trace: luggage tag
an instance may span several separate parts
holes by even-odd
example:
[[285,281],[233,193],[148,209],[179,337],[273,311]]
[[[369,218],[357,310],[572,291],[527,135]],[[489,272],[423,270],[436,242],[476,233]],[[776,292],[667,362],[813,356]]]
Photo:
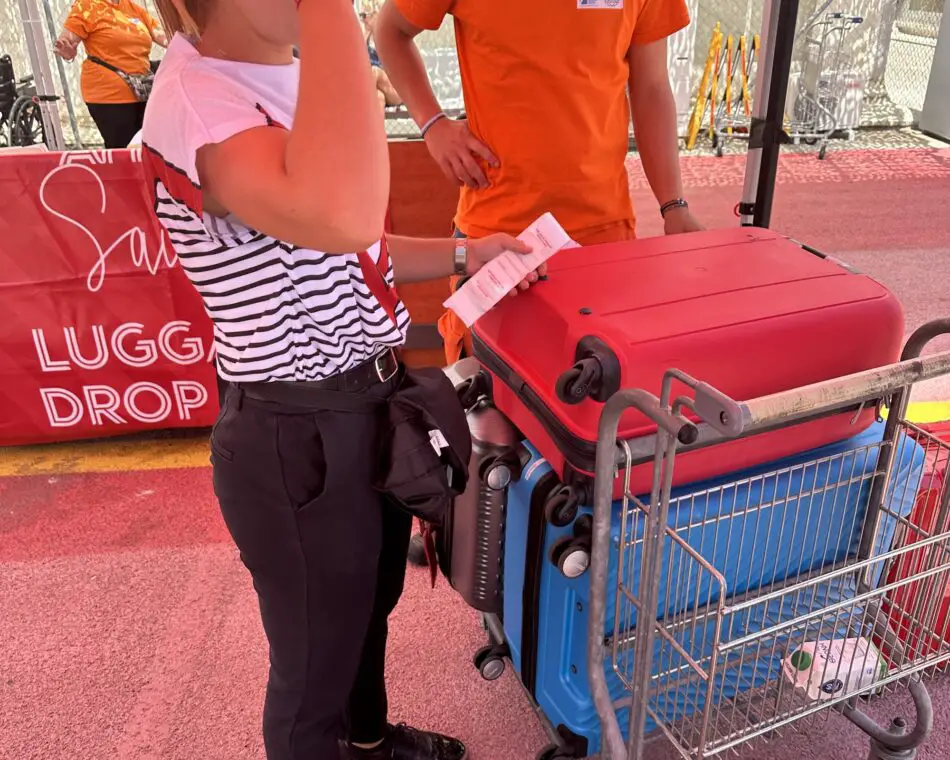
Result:
[[[437,429],[429,430],[430,442],[436,454],[442,459],[442,451],[449,448],[449,444],[441,431]],[[446,465],[448,486],[451,488],[454,474],[452,466]]]
[[551,213],[545,213],[517,237],[532,247],[531,254],[523,255],[507,251],[483,267],[444,302],[443,306],[455,312],[467,327],[471,327],[473,323],[497,304],[525,278],[559,251],[567,247],[577,247]]

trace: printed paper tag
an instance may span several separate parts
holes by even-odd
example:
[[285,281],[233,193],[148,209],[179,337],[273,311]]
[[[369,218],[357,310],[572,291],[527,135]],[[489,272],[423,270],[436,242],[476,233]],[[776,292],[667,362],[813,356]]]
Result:
[[440,430],[436,429],[429,431],[430,442],[437,455],[441,456],[441,450],[449,448],[449,444]]
[[577,0],[577,9],[601,9],[622,10],[624,6],[624,0]]
[[526,229],[518,238],[532,247],[532,253],[525,255],[507,252],[488,263],[445,301],[443,305],[455,312],[468,327],[498,303],[530,273],[564,247],[577,247],[551,213],[546,213]]

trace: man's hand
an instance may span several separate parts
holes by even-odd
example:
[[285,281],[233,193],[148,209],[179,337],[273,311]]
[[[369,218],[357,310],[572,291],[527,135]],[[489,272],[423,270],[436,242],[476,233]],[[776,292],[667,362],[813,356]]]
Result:
[[[531,247],[515,238],[505,234],[495,234],[469,242],[468,275],[474,274],[486,264],[507,251],[522,255],[531,253]],[[521,290],[526,290],[540,279],[546,275],[546,265],[542,264],[537,270],[531,272],[509,295],[514,296]]]
[[680,207],[669,210],[664,219],[665,234],[670,235],[691,232],[701,231],[706,229],[692,214],[687,207]]
[[459,186],[466,185],[472,188],[486,188],[489,184],[484,172],[479,163],[479,158],[496,168],[500,163],[491,150],[471,133],[466,120],[455,120],[448,118],[441,118],[430,127],[424,138],[430,153],[448,178]]

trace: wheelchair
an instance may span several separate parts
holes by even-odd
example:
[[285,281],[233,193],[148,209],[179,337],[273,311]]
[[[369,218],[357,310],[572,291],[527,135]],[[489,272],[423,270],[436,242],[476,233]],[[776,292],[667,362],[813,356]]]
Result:
[[16,78],[12,61],[9,55],[2,55],[0,59],[0,147],[25,147],[45,142],[46,136],[33,75]]

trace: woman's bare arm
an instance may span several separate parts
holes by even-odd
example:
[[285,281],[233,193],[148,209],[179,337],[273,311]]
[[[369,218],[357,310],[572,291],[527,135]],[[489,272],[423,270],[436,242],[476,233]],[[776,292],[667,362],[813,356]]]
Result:
[[[454,262],[455,251],[460,241],[454,238],[426,239],[387,235],[386,240],[393,260],[396,283],[410,283],[427,281],[448,277],[455,273]],[[473,274],[490,261],[508,251],[522,255],[532,252],[528,245],[510,236],[503,234],[494,234],[483,238],[464,241],[468,249],[467,262],[467,274]],[[531,273],[512,292],[512,296],[519,290],[525,290],[547,272],[543,264],[540,269]]]
[[75,59],[81,39],[78,35],[68,30],[63,30],[60,36],[54,44],[54,53],[66,61],[71,61]]
[[208,210],[213,213],[232,212],[245,223],[269,235],[294,244],[333,253],[364,250],[382,236],[389,191],[389,167],[387,139],[360,30],[350,0],[303,0],[300,7],[301,37],[301,85],[294,125],[290,131],[266,127],[241,133],[224,142],[200,149],[197,164]]

